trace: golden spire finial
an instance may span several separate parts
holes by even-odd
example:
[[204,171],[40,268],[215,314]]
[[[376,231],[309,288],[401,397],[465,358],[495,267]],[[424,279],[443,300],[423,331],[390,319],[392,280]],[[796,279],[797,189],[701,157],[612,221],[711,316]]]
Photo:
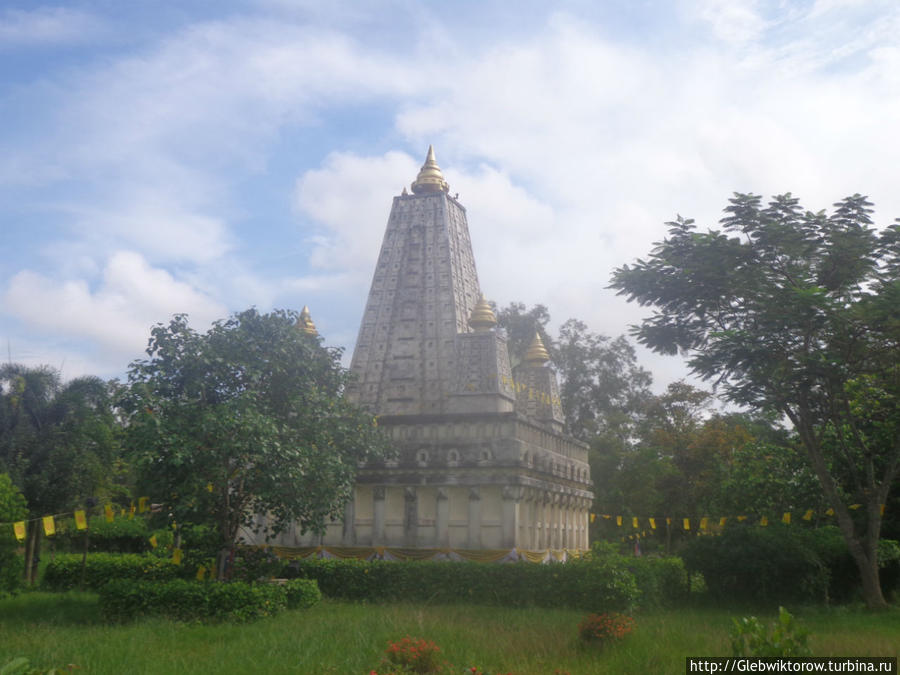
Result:
[[318,336],[318,333],[314,323],[311,318],[308,306],[304,306],[297,321],[297,325],[303,333],[314,336]]
[[536,331],[535,336],[524,357],[524,362],[536,365],[542,365],[550,360],[549,354],[540,336],[540,333]]
[[487,331],[497,325],[497,320],[488,302],[482,294],[478,302],[473,309],[472,313],[468,321],[469,326],[476,331]]
[[449,185],[444,179],[440,168],[436,162],[433,146],[430,144],[425,162],[421,168],[416,180],[411,185],[412,193],[419,194],[442,191],[449,192]]

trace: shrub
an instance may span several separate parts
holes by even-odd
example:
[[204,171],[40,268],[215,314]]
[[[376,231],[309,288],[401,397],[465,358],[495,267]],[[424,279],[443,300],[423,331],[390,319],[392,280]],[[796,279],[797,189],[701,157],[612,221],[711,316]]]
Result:
[[247,621],[276,614],[287,606],[288,593],[283,587],[273,584],[249,584],[242,582],[221,583],[188,581],[179,579],[161,582],[118,579],[109,583],[99,589],[101,613],[107,621],[121,622],[147,616],[161,616],[175,620],[188,621]]
[[[712,598],[768,606],[777,606],[779,602],[846,602],[858,595],[861,585],[858,569],[838,528],[833,526],[808,529],[802,527],[773,525],[764,528],[744,525],[728,527],[720,536],[697,537],[682,550],[682,556],[689,570],[702,573]],[[890,539],[879,542],[879,565],[882,571],[882,588],[887,595],[895,586],[900,567],[892,552],[897,544]],[[900,561],[900,546],[896,557]]]
[[620,640],[633,631],[635,621],[629,616],[616,613],[603,613],[601,614],[591,614],[583,619],[578,628],[579,638],[585,643],[606,644]]
[[324,596],[359,601],[417,601],[464,602],[515,607],[568,607],[596,611],[628,608],[635,603],[639,595],[633,574],[622,566],[603,560],[573,561],[563,564],[537,565],[525,562],[498,564],[415,561],[400,562],[345,560],[317,560],[307,559],[293,562],[283,575],[316,580]]
[[235,551],[231,579],[250,582],[272,578],[283,568],[283,563],[268,547],[240,547]]
[[768,630],[755,616],[733,619],[734,626],[731,635],[733,656],[742,657],[807,657],[812,655],[807,643],[808,633],[796,625],[793,616],[783,607],[779,607],[779,617]]
[[[190,568],[176,565],[169,560],[148,555],[126,554],[92,553],[87,556],[84,577],[84,588],[96,590],[111,580],[143,580],[164,581],[187,575],[193,572]],[[82,575],[82,554],[59,554],[46,567],[42,580],[42,585],[46,590],[57,591],[69,590],[80,587]]]
[[727,528],[720,536],[707,536],[694,538],[681,552],[688,570],[702,572],[709,593],[714,599],[749,604],[773,605],[786,600],[796,602],[815,602],[827,600],[830,574],[828,567],[810,543],[802,528],[774,526],[764,528],[740,526]]
[[[103,515],[88,518],[89,538],[88,552],[135,553],[143,553],[150,549],[149,539],[150,533],[145,517],[126,518],[118,517],[108,523]],[[54,538],[54,544],[58,551],[83,552],[85,532],[74,529],[70,520],[68,524],[61,524]]]
[[437,673],[441,671],[440,654],[440,649],[434,642],[419,638],[412,638],[407,636],[397,642],[390,643],[386,651],[386,660],[390,667],[399,667],[404,672],[419,674]]
[[619,567],[623,567],[633,574],[640,594],[640,603],[642,607],[649,608],[672,607],[682,604],[689,594],[689,581],[688,574],[682,559],[674,556],[664,557],[649,556],[643,557],[636,557],[620,554],[616,546],[603,542],[594,542],[589,558],[593,560],[602,560]]
[[316,582],[310,579],[296,579],[287,581],[283,586],[286,594],[287,607],[290,609],[304,609],[312,606],[318,603],[321,599],[322,595]]

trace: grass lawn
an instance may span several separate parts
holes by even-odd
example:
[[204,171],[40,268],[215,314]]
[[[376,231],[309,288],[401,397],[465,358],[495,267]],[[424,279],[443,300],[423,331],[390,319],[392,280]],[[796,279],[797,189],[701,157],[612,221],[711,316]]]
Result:
[[[581,647],[575,631],[583,613],[574,611],[505,609],[475,606],[365,605],[326,601],[309,610],[285,612],[279,616],[249,624],[189,625],[151,619],[126,625],[105,625],[98,616],[96,596],[88,593],[51,594],[35,592],[0,601],[0,666],[18,655],[29,658],[33,666],[46,668],[74,663],[82,674],[214,674],[268,673],[366,675],[378,665],[387,643],[407,635],[434,640],[458,672],[473,665],[485,670],[520,675],[553,675],[557,670],[575,675],[606,673],[685,673],[685,656],[724,656],[730,654],[728,638],[732,618],[741,612],[707,609],[668,610],[637,615],[635,632],[619,644],[604,650]],[[794,613],[810,632],[813,653],[818,656],[900,656],[900,608],[876,614],[842,608],[799,610]]]

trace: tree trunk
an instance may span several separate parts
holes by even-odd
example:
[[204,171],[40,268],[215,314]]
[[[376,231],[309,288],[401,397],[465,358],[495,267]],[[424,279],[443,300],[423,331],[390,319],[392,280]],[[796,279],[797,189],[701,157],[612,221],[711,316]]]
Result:
[[34,521],[35,525],[29,530],[26,548],[26,558],[25,577],[26,585],[31,586],[36,581],[37,573],[37,569],[39,561],[40,549],[41,527],[39,521]]
[[[795,414],[792,410],[785,408],[784,411],[794,424],[796,428],[825,495],[835,512],[840,530],[860,573],[864,600],[869,609],[883,609],[888,606],[881,590],[877,557],[877,550],[881,521],[878,502],[865,504],[868,514],[868,535],[857,534],[855,525],[848,509],[841,499],[833,477],[829,471],[825,456],[813,430],[811,425],[803,423],[804,416]],[[877,495],[879,490],[871,490],[869,495]],[[878,501],[878,496],[870,497],[868,501]]]
[[36,524],[29,528],[27,532],[24,574],[24,580],[26,585],[29,586],[32,584],[32,573],[34,553],[35,544],[35,540],[38,535],[38,525]]

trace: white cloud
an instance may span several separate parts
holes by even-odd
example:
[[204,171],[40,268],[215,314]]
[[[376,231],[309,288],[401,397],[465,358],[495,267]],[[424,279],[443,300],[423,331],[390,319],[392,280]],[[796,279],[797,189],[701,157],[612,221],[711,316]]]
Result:
[[310,262],[316,270],[344,270],[355,275],[369,276],[380,248],[393,196],[397,195],[415,178],[421,164],[404,153],[392,151],[380,157],[370,158],[360,157],[350,153],[332,153],[326,158],[323,168],[308,170],[296,182],[295,203],[298,212],[325,227],[319,236],[311,238]]
[[698,18],[707,23],[715,37],[725,43],[745,43],[758,38],[766,28],[767,23],[760,14],[757,0],[694,0],[688,4]]
[[143,257],[134,252],[119,251],[108,260],[98,287],[94,288],[84,279],[72,279],[60,282],[30,271],[23,271],[13,276],[3,296],[5,310],[28,326],[61,335],[91,339],[114,358],[138,354],[143,350],[153,324],[167,321],[174,313],[188,313],[197,329],[226,314],[219,303],[177,280],[167,271],[151,267]]
[[104,23],[97,17],[88,13],[63,7],[41,7],[33,10],[8,9],[0,13],[0,50],[24,46],[87,43],[107,32]]
[[[668,42],[657,35],[618,35],[573,13],[558,13],[484,40],[410,4],[396,43],[370,29],[387,23],[357,6],[298,5],[268,0],[237,17],[196,23],[118,61],[57,72],[14,92],[39,121],[16,132],[0,160],[0,185],[48,186],[48,193],[32,192],[57,223],[56,240],[41,247],[57,265],[55,272],[19,271],[6,293],[24,322],[124,346],[128,334],[146,339],[149,315],[180,310],[148,304],[148,290],[125,282],[134,277],[216,318],[229,309],[280,302],[308,304],[329,338],[353,336],[393,197],[415,177],[429,142],[435,143],[439,162],[468,212],[482,286],[493,300],[547,303],[557,321],[576,315],[599,331],[616,335],[646,312],[605,290],[612,269],[646,253],[676,212],[713,225],[733,190],[770,194],[791,190],[810,208],[823,208],[852,191],[868,192],[888,221],[900,213],[900,201],[891,170],[900,151],[900,137],[892,131],[900,114],[900,53],[893,41],[900,27],[897,5],[877,2],[877,21],[866,3],[819,0],[814,7],[759,1],[683,3]],[[272,273],[241,248],[253,235],[238,230],[247,211],[283,199],[281,218],[287,220],[291,196],[299,221],[295,236],[305,246],[298,256],[294,240],[272,240],[298,257],[298,269]],[[266,204],[249,192],[275,170],[301,174],[292,195],[266,193]],[[279,17],[252,18],[259,7],[281,6]],[[413,153],[381,152],[400,138]],[[40,307],[63,308],[59,317],[38,317]],[[122,304],[122,297],[144,298],[133,309]],[[97,288],[80,280],[103,274]],[[336,149],[322,161],[322,147]]]

